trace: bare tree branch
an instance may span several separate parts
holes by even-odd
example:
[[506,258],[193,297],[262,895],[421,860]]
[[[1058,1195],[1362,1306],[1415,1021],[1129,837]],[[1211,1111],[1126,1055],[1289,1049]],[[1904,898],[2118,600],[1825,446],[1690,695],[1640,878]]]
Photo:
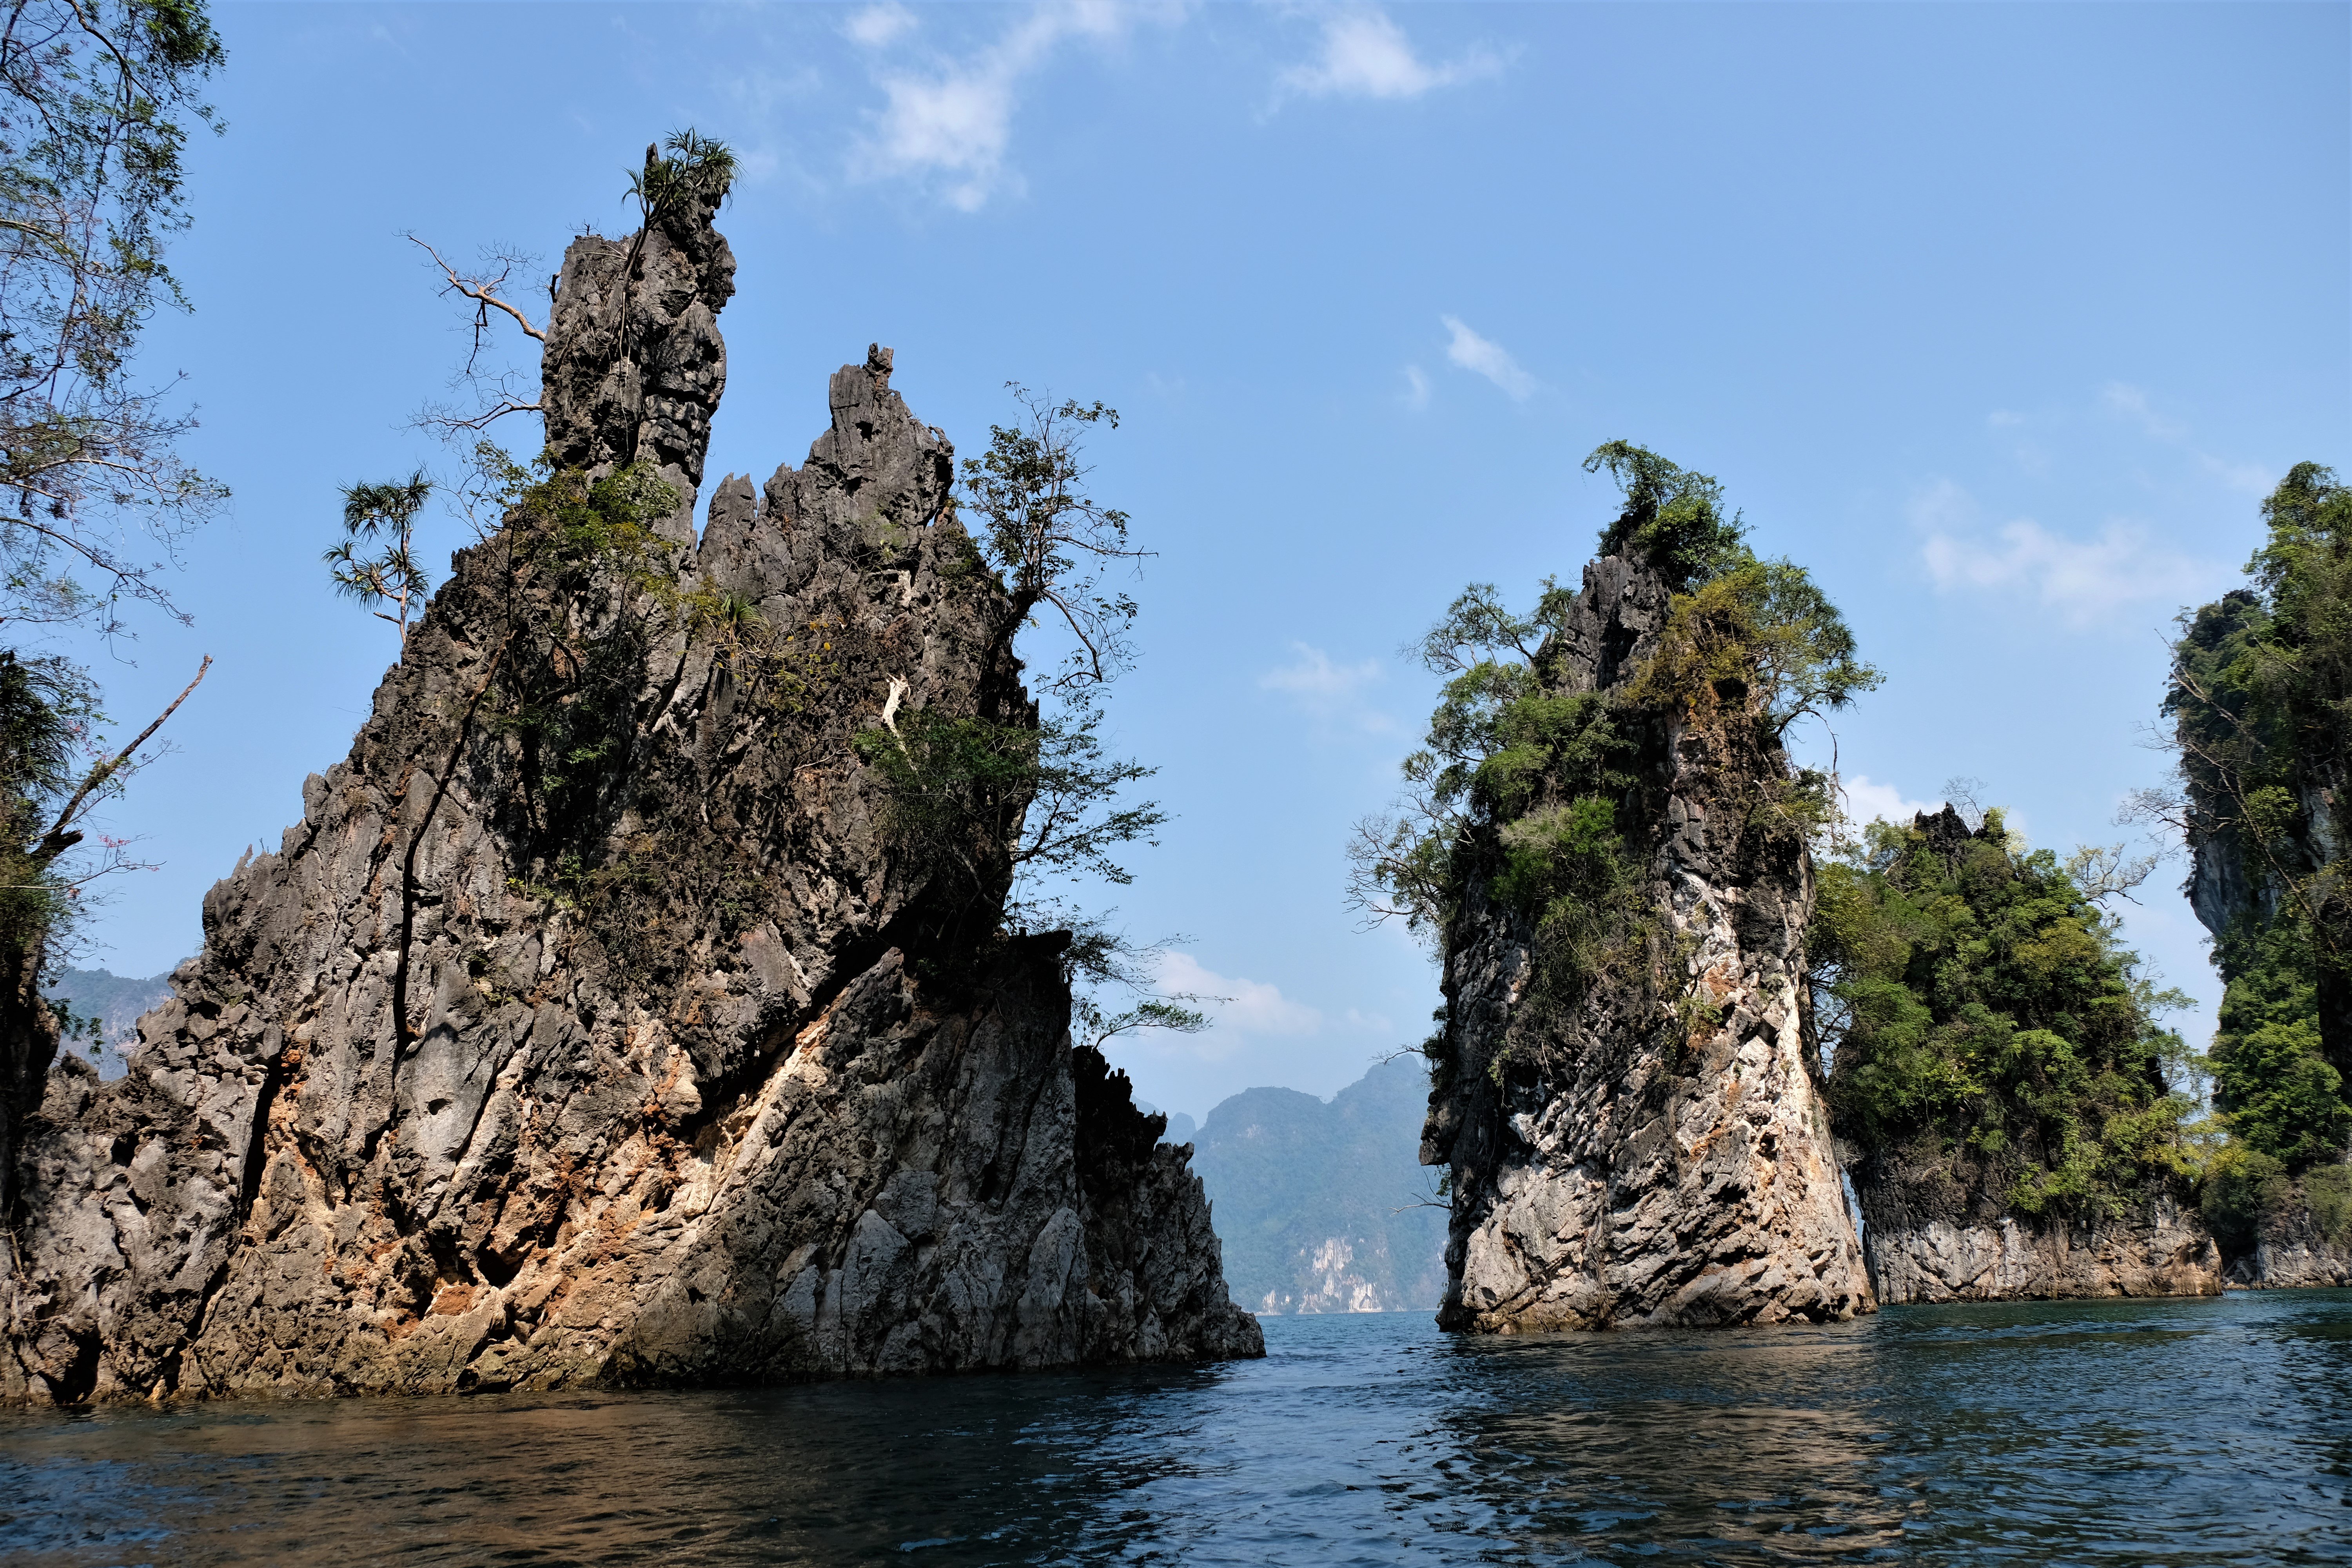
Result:
[[[461,275],[438,254],[435,247],[411,232],[404,236],[426,251],[448,279],[444,293],[454,291],[477,302],[479,325],[487,326],[487,310],[492,307],[506,313],[531,338],[543,342],[546,335],[520,309],[497,295],[495,289],[505,281],[519,258],[499,258],[509,263],[494,279]],[[478,351],[479,337],[478,329],[477,346]]]
[[95,766],[72,795],[34,852],[36,862],[46,864],[80,840],[81,835],[68,828],[91,795],[128,764],[140,746],[153,735],[200,684],[213,661],[210,655],[205,655],[196,674],[180,694],[128,745],[111,758]]

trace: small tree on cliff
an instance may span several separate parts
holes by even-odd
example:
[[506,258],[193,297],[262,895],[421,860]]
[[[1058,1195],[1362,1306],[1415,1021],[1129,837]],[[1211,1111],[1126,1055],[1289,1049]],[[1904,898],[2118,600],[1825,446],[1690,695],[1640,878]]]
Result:
[[[1128,513],[1098,503],[1087,490],[1080,432],[1094,426],[1118,427],[1118,412],[1102,404],[1055,400],[1008,383],[1024,416],[1013,426],[992,426],[987,451],[964,462],[958,507],[1010,599],[1001,635],[1008,643],[1047,616],[1071,645],[1039,685],[1043,707],[1035,728],[916,712],[859,737],[860,752],[890,784],[894,831],[918,863],[957,865],[976,902],[995,897],[985,870],[970,859],[971,822],[1001,820],[1016,800],[1028,803],[1008,856],[1013,880],[1003,918],[1011,929],[1074,928],[1065,961],[1076,980],[1092,988],[1077,997],[1078,1026],[1095,1043],[1143,1028],[1191,1033],[1208,1026],[1195,1004],[1215,998],[1154,991],[1151,975],[1169,942],[1137,943],[1109,926],[1110,913],[1085,914],[1056,889],[1076,879],[1125,886],[1132,878],[1116,858],[1124,845],[1149,843],[1169,816],[1157,802],[1122,803],[1123,789],[1158,770],[1108,753],[1099,737],[1104,693],[1134,659],[1130,633],[1138,604],[1105,580],[1111,570],[1150,554],[1129,542]],[[1122,991],[1139,996],[1134,1005],[1108,1007],[1099,997]]]
[[[488,467],[473,456],[474,437],[500,419],[515,414],[543,413],[542,394],[535,385],[539,367],[505,364],[492,349],[495,310],[534,342],[544,343],[546,331],[504,292],[518,272],[533,272],[537,258],[514,248],[488,247],[475,268],[462,271],[430,243],[411,232],[404,237],[425,252],[443,279],[440,292],[472,302],[471,342],[466,358],[450,378],[450,386],[467,395],[461,404],[427,403],[414,419],[415,426],[467,451],[468,470]],[[739,164],[730,146],[688,127],[646,148],[643,167],[628,172],[625,199],[635,205],[638,223],[624,271],[624,288],[635,287],[645,237],[655,226],[693,202],[722,203],[730,195]]]
[[[343,489],[343,538],[322,554],[337,590],[368,606],[374,615],[396,626],[404,647],[413,605],[419,605],[430,590],[429,577],[414,555],[413,540],[415,519],[436,486],[421,468],[404,480],[357,484]],[[395,606],[396,614],[375,607],[385,603]],[[373,546],[373,552],[362,552],[362,546]]]

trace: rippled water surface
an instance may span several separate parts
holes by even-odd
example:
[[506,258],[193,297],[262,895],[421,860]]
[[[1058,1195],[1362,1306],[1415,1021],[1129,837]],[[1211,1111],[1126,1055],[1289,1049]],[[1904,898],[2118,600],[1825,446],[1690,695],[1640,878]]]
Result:
[[1511,1341],[1452,1339],[1417,1315],[1266,1320],[1267,1360],[1207,1369],[963,1378],[699,1394],[376,1401],[0,1416],[0,1554],[57,1563],[282,1562],[1555,1563],[1856,1562],[2182,1564],[2352,1562],[2352,1292],[2291,1292],[2199,1300],[1897,1310],[1835,1329]]

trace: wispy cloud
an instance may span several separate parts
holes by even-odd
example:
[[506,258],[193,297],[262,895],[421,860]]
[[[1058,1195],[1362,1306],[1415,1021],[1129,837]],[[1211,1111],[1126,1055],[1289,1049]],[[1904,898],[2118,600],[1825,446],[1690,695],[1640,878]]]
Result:
[[1441,321],[1453,335],[1446,353],[1450,363],[1487,378],[1515,400],[1524,401],[1533,394],[1538,384],[1534,377],[1519,366],[1512,355],[1500,345],[1475,331],[1456,316],[1442,315]]
[[2123,382],[2110,382],[2102,388],[2100,402],[2107,410],[2137,425],[2150,437],[2169,444],[2177,444],[2186,438],[2189,427],[2179,422],[2158,414],[2152,406],[2145,392]]
[[1188,952],[1167,952],[1159,961],[1155,977],[1161,990],[1218,999],[1201,1003],[1214,1026],[1201,1036],[1155,1036],[1150,1039],[1154,1046],[1214,1059],[1227,1056],[1252,1039],[1304,1037],[1320,1033],[1325,1021],[1319,1010],[1286,998],[1277,984],[1220,973],[1204,966]]
[[1871,780],[1867,775],[1858,774],[1841,782],[1843,795],[1843,807],[1849,818],[1857,823],[1885,821],[1907,826],[1917,814],[1940,810],[1941,802],[1915,801],[1904,795],[1896,786]]
[[2234,461],[2208,453],[2191,440],[2192,432],[2186,424],[2159,411],[2144,389],[2116,380],[2102,388],[2100,403],[2109,413],[2136,426],[2151,439],[2180,449],[2195,459],[2200,468],[2230,488],[2252,495],[2265,495],[2279,477],[2261,463]]
[[1407,385],[1402,399],[1407,408],[1417,411],[1428,407],[1431,395],[1431,388],[1426,375],[1417,364],[1407,364],[1402,372]]
[[[875,77],[887,100],[853,158],[853,174],[865,178],[903,177],[933,184],[950,205],[965,212],[978,211],[999,190],[1019,190],[1019,179],[1005,163],[1021,85],[1070,39],[1110,42],[1125,35],[1137,20],[1167,19],[1170,7],[1124,5],[1112,0],[1055,0],[1021,14],[997,38],[966,59],[939,59],[919,69],[883,69]],[[860,14],[849,23],[853,29],[870,17],[867,36],[852,35],[878,47],[898,38],[914,26],[880,14],[897,9],[886,5]]]
[[918,26],[917,19],[907,8],[892,0],[869,5],[852,14],[843,26],[843,34],[857,44],[870,48],[885,47]]
[[1308,97],[1356,97],[1383,100],[1410,100],[1435,89],[1493,76],[1501,70],[1504,61],[1491,51],[1475,46],[1453,60],[1433,65],[1423,60],[1403,31],[1383,12],[1376,8],[1349,8],[1328,12],[1322,18],[1318,50],[1311,59],[1282,71],[1276,80],[1281,93]]
[[1384,678],[1377,658],[1349,665],[1336,662],[1324,650],[1296,641],[1291,646],[1296,657],[1290,663],[1262,673],[1258,682],[1260,689],[1283,693],[1323,731],[1346,729],[1376,734],[1394,729],[1393,721],[1370,704],[1365,694]]
[[2126,606],[2154,603],[2173,605],[2197,597],[2228,574],[2225,569],[2152,541],[2147,528],[2127,520],[2110,519],[2093,538],[2078,538],[2054,533],[2032,518],[2019,518],[1988,530],[1978,521],[1978,510],[1967,492],[1948,479],[1939,481],[1913,500],[1911,521],[1927,533],[1921,554],[1938,591],[1982,591],[2035,604],[2077,628],[2106,620]]

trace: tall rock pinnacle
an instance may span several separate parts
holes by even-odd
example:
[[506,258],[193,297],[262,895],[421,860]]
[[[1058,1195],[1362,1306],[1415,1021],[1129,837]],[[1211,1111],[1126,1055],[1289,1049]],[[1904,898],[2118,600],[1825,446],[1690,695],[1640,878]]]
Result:
[[[1832,1152],[1816,1047],[1809,1034],[1801,945],[1814,895],[1802,832],[1771,826],[1760,788],[1789,777],[1779,742],[1748,725],[1708,721],[1706,710],[1747,700],[1738,691],[1622,708],[1615,721],[1632,745],[1620,816],[1636,867],[1630,893],[1672,983],[1662,987],[1644,966],[1611,957],[1571,1005],[1538,1007],[1548,938],[1509,894],[1492,854],[1470,878],[1446,931],[1445,1029],[1438,1041],[1423,1162],[1451,1165],[1450,1286],[1439,1320],[1449,1328],[1490,1331],[1836,1320],[1874,1305]],[[1658,569],[1632,549],[1594,561],[1536,662],[1546,695],[1622,694],[1636,684],[1667,627],[1673,595]]]

